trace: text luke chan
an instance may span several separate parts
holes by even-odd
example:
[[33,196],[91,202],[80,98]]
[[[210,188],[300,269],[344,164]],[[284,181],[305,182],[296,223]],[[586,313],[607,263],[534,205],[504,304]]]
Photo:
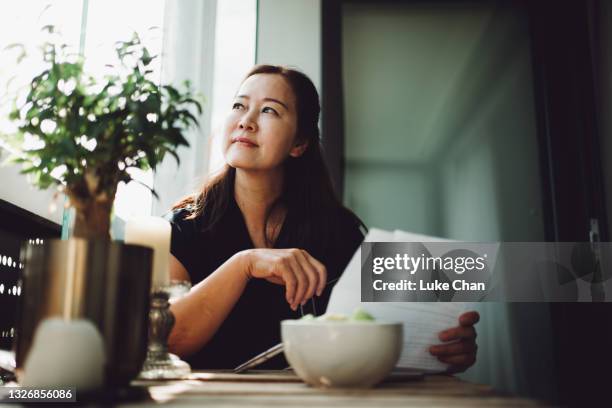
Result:
[[[418,289],[417,286],[417,282],[405,280],[403,280],[396,282],[384,282],[381,280],[376,280],[372,282],[374,290],[379,291],[413,291],[417,290],[426,291],[446,291],[450,290],[451,284],[448,282],[442,282],[435,280],[430,282],[421,280],[418,281]],[[452,288],[456,291],[486,291],[485,282],[466,282],[468,281],[458,279],[452,281]]]

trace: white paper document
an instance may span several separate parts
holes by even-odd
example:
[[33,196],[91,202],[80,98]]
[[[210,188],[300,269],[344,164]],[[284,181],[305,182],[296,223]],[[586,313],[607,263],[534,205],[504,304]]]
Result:
[[[469,304],[452,302],[361,302],[361,249],[359,248],[352,258],[340,279],[334,288],[327,309],[327,313],[336,313],[351,314],[358,306],[374,316],[377,320],[402,322],[404,326],[403,335],[403,348],[397,367],[415,369],[427,372],[440,372],[446,370],[447,365],[441,362],[429,352],[429,346],[441,343],[438,337],[438,333],[444,330],[458,325],[458,318],[466,309]],[[446,240],[398,231],[392,232],[372,228],[364,240],[368,242],[410,242],[447,241]]]

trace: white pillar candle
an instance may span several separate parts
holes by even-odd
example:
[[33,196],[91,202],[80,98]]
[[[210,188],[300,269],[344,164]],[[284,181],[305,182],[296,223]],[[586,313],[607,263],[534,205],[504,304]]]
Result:
[[104,384],[104,367],[106,358],[103,337],[91,320],[81,319],[66,321],[56,317],[44,319],[37,327],[33,339],[32,345],[24,364],[24,369],[19,379],[22,386],[39,388],[52,387],[75,387],[79,390],[93,390],[102,388]]
[[125,226],[125,233],[124,242],[130,244],[135,244],[150,247],[154,249],[151,288],[154,290],[169,285],[169,262],[171,231],[170,223],[162,218],[151,216],[130,218]]

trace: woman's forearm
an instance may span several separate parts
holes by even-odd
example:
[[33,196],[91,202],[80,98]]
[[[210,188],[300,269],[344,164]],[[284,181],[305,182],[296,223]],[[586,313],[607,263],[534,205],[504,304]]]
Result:
[[170,351],[184,357],[197,351],[210,340],[232,309],[242,294],[249,279],[246,270],[246,252],[239,252],[229,259],[205,279],[193,287],[187,295],[174,302],[171,308],[176,320],[175,324],[168,340]]

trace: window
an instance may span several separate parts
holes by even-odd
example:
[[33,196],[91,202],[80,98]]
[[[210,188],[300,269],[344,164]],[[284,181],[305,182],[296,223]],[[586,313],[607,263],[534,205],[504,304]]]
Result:
[[[136,182],[118,185],[114,214],[120,218],[164,212],[179,196],[178,188],[169,184],[187,185],[204,172],[219,168],[223,162],[218,140],[211,137],[211,129],[218,129],[231,104],[231,99],[245,73],[255,63],[257,1],[253,0],[185,2],[173,0],[148,0],[66,1],[34,0],[25,3],[6,5],[0,14],[0,49],[12,43],[21,43],[31,50],[43,42],[44,35],[40,29],[46,25],[53,25],[61,33],[63,41],[85,56],[87,71],[95,75],[103,75],[106,64],[114,59],[114,42],[131,38],[132,33],[137,32],[152,54],[160,55],[156,62],[155,77],[179,81],[188,76],[197,92],[203,93],[205,101],[200,131],[189,152],[182,150],[180,172],[171,176],[160,174],[168,169],[161,166],[154,186],[160,194],[160,202],[154,202],[152,195],[145,185],[152,187],[154,175],[152,171],[131,170]],[[24,86],[42,67],[39,55],[33,55],[17,66],[16,60],[19,50],[15,48],[2,53],[0,68],[0,117],[6,118],[14,92],[20,86]],[[25,177],[18,176],[12,186],[0,186],[0,198],[58,223],[62,223],[61,200],[55,203],[56,215],[49,216],[49,204],[53,199],[53,191],[41,192],[32,188],[24,193]],[[8,120],[0,118],[0,133],[13,131]],[[10,197],[11,191],[20,191],[15,198]],[[195,68],[185,69],[186,64],[194,64]],[[5,91],[7,83],[11,92]],[[15,166],[12,174],[18,174]],[[28,197],[19,201],[22,196]]]
[[[32,53],[44,40],[43,26],[53,25],[60,34],[63,42],[86,57],[86,70],[96,76],[103,76],[106,63],[115,59],[114,45],[116,41],[129,39],[133,33],[137,32],[152,54],[161,55],[165,0],[133,0],[128,2],[115,0],[101,1],[60,1],[49,4],[49,0],[38,0],[15,4],[0,13],[0,46],[3,50],[12,44],[23,44],[29,55],[17,66],[17,58],[21,50],[17,48],[10,48],[4,51],[0,71],[0,132],[11,132],[15,130],[13,126],[6,118],[16,91],[27,84],[32,77],[43,68],[38,54]],[[153,171],[143,171],[133,168],[132,175],[137,182],[119,184],[115,204],[115,215],[124,219],[134,215],[148,215],[151,211],[152,194],[144,185],[153,186]],[[46,206],[48,199],[43,199],[39,208],[35,208],[33,212],[47,217],[49,210]],[[154,67],[156,79],[161,77],[161,57]],[[21,177],[15,182],[21,185],[25,184],[25,179]],[[4,198],[9,192],[2,189],[0,198]],[[7,186],[7,190],[16,190]],[[55,219],[60,219],[61,215],[57,215]]]
[[[7,120],[7,116],[12,107],[12,102],[18,90],[29,83],[32,77],[42,69],[40,57],[36,52],[44,37],[41,27],[51,24],[63,33],[64,42],[71,45],[76,53],[78,49],[81,25],[82,3],[64,1],[55,3],[52,8],[48,6],[48,0],[31,0],[33,1],[5,4],[0,14],[0,133],[14,132],[14,126]],[[26,177],[19,174],[19,166],[13,167],[0,167],[0,177],[3,181],[0,187],[0,199],[59,224],[62,218],[61,210],[52,211],[49,206],[61,209],[61,200],[54,200],[54,191],[40,191],[26,183]],[[21,53],[20,48],[6,48],[13,44],[21,44],[31,51],[21,64],[17,65],[17,59]],[[4,161],[7,154],[6,147],[0,143],[0,161]]]

